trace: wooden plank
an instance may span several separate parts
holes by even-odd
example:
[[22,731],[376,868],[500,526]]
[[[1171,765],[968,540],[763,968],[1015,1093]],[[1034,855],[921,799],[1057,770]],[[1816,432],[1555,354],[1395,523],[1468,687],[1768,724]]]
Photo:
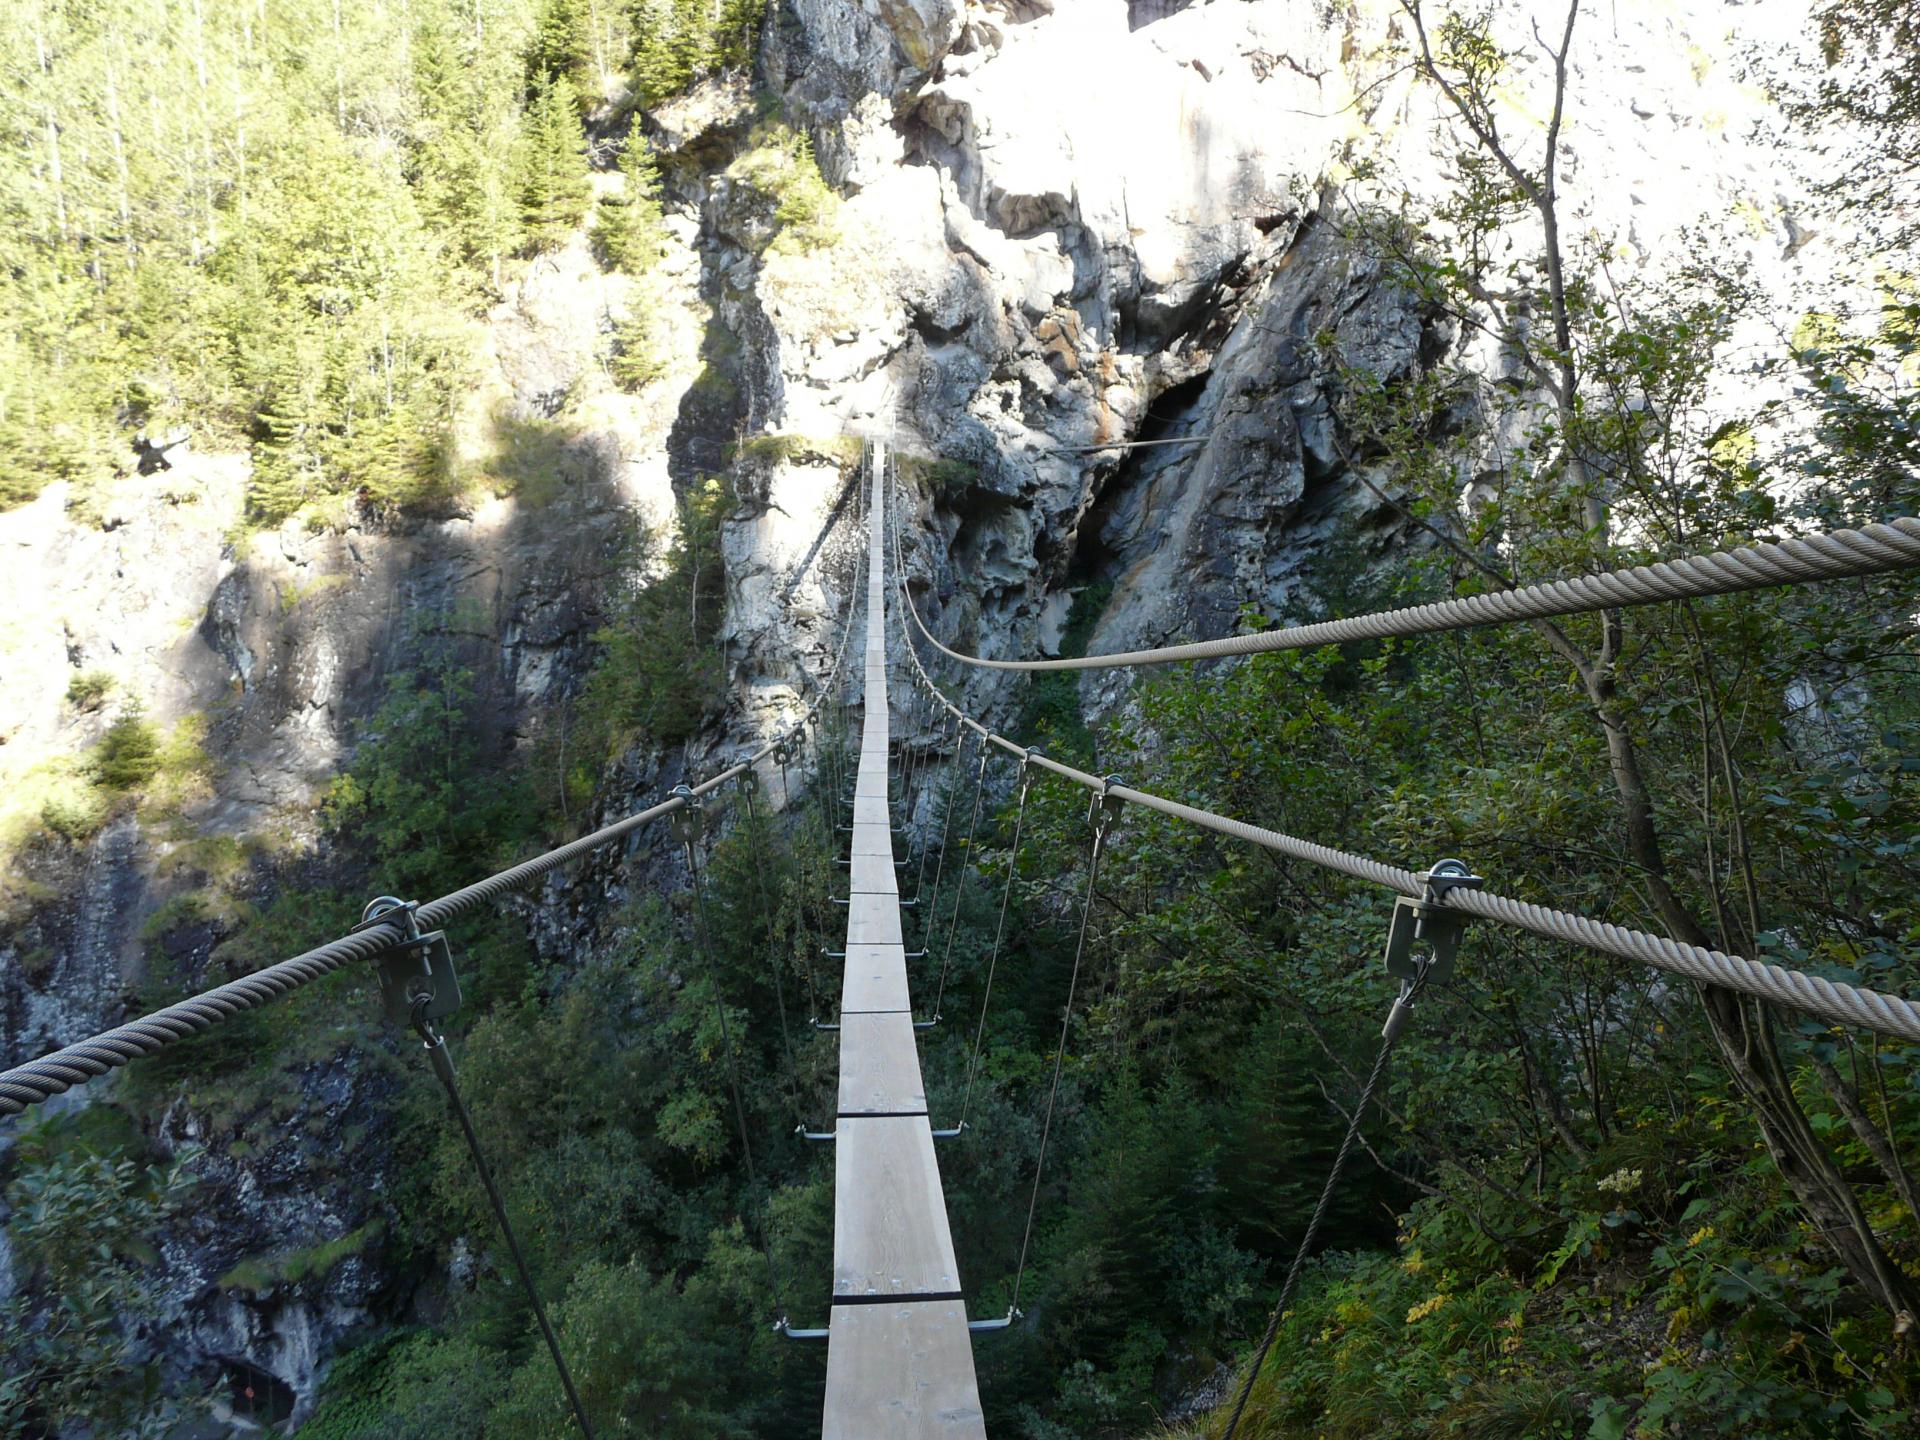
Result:
[[920,1298],[952,1295],[959,1290],[959,1279],[929,1123],[925,1116],[852,1118],[835,1123],[836,1196],[833,1293],[837,1297],[899,1296]]
[[889,897],[868,894],[853,896],[849,912],[848,948],[860,945],[903,945],[903,938],[900,910],[897,901]]
[[854,826],[871,825],[881,827],[884,834],[891,825],[891,806],[885,797],[861,797],[857,795],[854,809],[853,822]]
[[823,1440],[986,1440],[964,1303],[957,1301],[836,1306],[831,1311]]
[[[893,855],[892,837],[889,830],[883,826],[875,825],[863,826],[857,821],[852,840],[851,854],[856,855]],[[862,802],[856,799],[856,805]]]
[[907,1012],[912,1008],[902,946],[897,944],[877,945],[849,944],[847,948],[841,1003],[841,1014],[888,1011]]
[[876,854],[870,851],[856,852],[851,855],[851,894],[878,894],[898,899],[898,886],[892,856]]
[[840,1074],[837,1112],[841,1117],[862,1114],[927,1114],[927,1103],[911,1015],[904,1011],[843,1014],[840,1033]]

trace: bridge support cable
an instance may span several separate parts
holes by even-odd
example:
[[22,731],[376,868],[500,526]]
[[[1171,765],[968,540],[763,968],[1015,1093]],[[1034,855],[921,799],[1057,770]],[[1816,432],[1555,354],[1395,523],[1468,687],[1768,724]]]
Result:
[[987,749],[983,744],[979,751],[974,784],[970,819],[965,845],[965,855],[957,866],[947,935],[933,1008],[933,1018],[939,1021],[943,1012],[944,994],[948,979],[967,873],[974,866],[988,755]]
[[1092,656],[1012,660],[989,659],[955,650],[936,638],[913,616],[930,645],[948,657],[971,666],[1006,671],[1037,672],[1136,667],[1242,656],[1555,618],[1631,606],[1732,594],[1797,584],[1868,576],[1920,568],[1920,519],[1900,518],[1854,530],[1841,530],[1550,582],[1532,584],[1350,618],[1196,642]]
[[1086,886],[1082,896],[1077,940],[1062,1016],[1061,1027],[1053,1065],[1027,1213],[1012,1288],[1012,1296],[1006,1318],[1009,1322],[1020,1315],[1019,1303],[1036,1215],[1073,1013],[1074,1002],[1085,953],[1101,860],[1110,834],[1122,809],[1109,786],[1093,797],[1089,812],[1091,836]]
[[1004,935],[1011,894],[1017,871],[1017,860],[1032,779],[1033,766],[1023,759],[1019,779],[1016,818],[1007,863],[1007,870],[985,977],[980,1011],[968,1066],[966,1083],[960,1115],[952,1133],[958,1135],[967,1129],[971,1101],[979,1071],[985,1031],[999,955]]
[[[1700,984],[1715,985],[1839,1023],[1906,1040],[1920,1041],[1920,1006],[1910,999],[1740,956],[1485,891],[1463,891],[1450,896],[1446,903],[1464,914],[1672,973]],[[1414,872],[1122,785],[1113,791],[1124,801],[1405,896],[1420,894],[1420,882]],[[909,648],[920,685],[979,739],[1020,757],[1029,753],[1025,747],[987,728],[946,700]],[[1035,752],[1033,763],[1086,789],[1100,790],[1102,779]],[[923,636],[928,633],[899,577],[896,593]],[[1920,522],[1898,522],[1920,536]]]
[[449,1106],[463,1134],[468,1150],[508,1249],[511,1261],[528,1299],[578,1428],[585,1440],[594,1440],[594,1433],[559,1342],[519,1244],[502,1197],[482,1149],[474,1126],[457,1086],[454,1069],[444,1037],[424,1013],[431,995],[425,995],[414,1001],[412,1025],[420,1037],[434,1073],[445,1089]]
[[[683,844],[693,902],[696,941],[713,987],[715,1013],[721,1038],[727,1083],[740,1137],[750,1195],[760,1190],[739,1074],[739,1066],[720,977],[720,970],[708,923],[704,881],[698,855],[698,843],[704,833],[704,818],[699,804],[689,801],[674,816],[674,830]],[[782,1283],[774,1257],[771,1236],[771,1203],[759,1229],[777,1325],[788,1319]]]
[[1280,1293],[1255,1352],[1243,1377],[1222,1440],[1234,1440],[1258,1377],[1263,1368],[1320,1229],[1396,1044],[1404,1030],[1406,1018],[1428,982],[1430,970],[1423,962],[1414,978],[1400,993],[1389,1016],[1373,1064],[1352,1111],[1343,1139],[1329,1170],[1308,1225],[1295,1252]]

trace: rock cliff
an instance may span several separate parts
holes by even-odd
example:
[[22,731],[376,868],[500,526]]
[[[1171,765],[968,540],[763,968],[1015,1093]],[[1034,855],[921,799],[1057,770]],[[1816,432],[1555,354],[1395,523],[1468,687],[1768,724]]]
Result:
[[[214,448],[124,485],[91,520],[67,515],[61,486],[0,519],[0,787],[37,796],[51,760],[99,738],[105,714],[67,698],[74,675],[101,670],[163,725],[204,716],[205,777],[166,817],[122,815],[77,846],[45,834],[15,850],[0,944],[0,1033],[9,1059],[72,1041],[130,1013],[162,905],[204,875],[207,838],[237,841],[260,877],[315,856],[314,804],[395,672],[414,663],[423,634],[451,635],[478,678],[491,753],[510,755],[579,684],[634,514],[656,530],[671,523],[673,492],[719,472],[734,489],[724,533],[728,712],[682,756],[636,756],[601,796],[609,811],[772,730],[803,702],[848,596],[845,435],[886,437],[900,453],[948,463],[909,471],[910,576],[931,626],[963,649],[1018,656],[1057,647],[1072,596],[1101,585],[1092,649],[1229,632],[1245,607],[1283,608],[1325,542],[1392,544],[1395,519],[1349,469],[1317,340],[1328,333],[1381,376],[1404,375],[1473,343],[1389,284],[1342,224],[1346,206],[1385,197],[1421,210],[1447,187],[1454,150],[1432,96],[1406,72],[1391,4],[1057,0],[791,0],[770,9],[755,75],[717,79],[644,118],[669,186],[671,250],[660,285],[665,375],[633,396],[605,375],[611,321],[636,302],[629,281],[603,273],[583,238],[528,265],[475,330],[488,379],[461,428],[466,457],[500,480],[461,513],[406,523],[244,533],[244,459]],[[1579,104],[1562,149],[1570,223],[1625,273],[1657,273],[1684,257],[1693,226],[1729,228],[1781,310],[1822,257],[1802,218],[1803,182],[1780,167],[1766,98],[1741,69],[1748,45],[1801,24],[1804,5],[1671,0],[1589,16],[1571,79]],[[376,1070],[335,1058],[309,1067],[283,1133],[236,1146],[208,1115],[170,1114],[162,1139],[207,1143],[206,1198],[165,1245],[169,1365],[202,1376],[213,1362],[257,1367],[305,1407],[331,1344],[381,1312],[384,1276],[351,1254],[309,1279],[219,1284],[242,1257],[347,1242],[375,1219],[384,1142],[358,1125],[384,1083]],[[783,247],[773,198],[737,162],[752,148],[763,96],[806,136],[839,203],[833,244]],[[600,924],[623,879],[608,865],[546,896],[534,919],[544,950],[561,955]],[[994,679],[960,675],[973,708],[1007,721],[1019,692]],[[167,931],[190,964],[204,964],[219,927]],[[1088,679],[1082,697],[1094,713],[1121,702],[1126,681]],[[1536,54],[1514,78],[1522,94],[1542,81]],[[1500,11],[1523,34],[1529,7],[1506,0]]]

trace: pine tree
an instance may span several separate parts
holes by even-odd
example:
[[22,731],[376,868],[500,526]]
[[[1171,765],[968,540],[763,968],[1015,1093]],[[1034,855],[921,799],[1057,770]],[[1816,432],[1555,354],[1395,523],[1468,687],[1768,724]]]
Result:
[[545,0],[536,18],[533,35],[525,55],[529,98],[536,98],[540,86],[564,79],[575,88],[577,102],[584,106],[590,102],[592,86],[592,38],[586,0]]
[[608,260],[620,270],[637,275],[646,273],[660,259],[666,235],[661,200],[661,179],[654,151],[636,125],[621,156],[620,170],[624,180],[624,194],[602,202],[596,218],[595,239]]
[[590,201],[591,187],[573,85],[561,76],[540,85],[526,116],[519,163],[519,205],[530,245],[535,250],[556,248],[582,219]]

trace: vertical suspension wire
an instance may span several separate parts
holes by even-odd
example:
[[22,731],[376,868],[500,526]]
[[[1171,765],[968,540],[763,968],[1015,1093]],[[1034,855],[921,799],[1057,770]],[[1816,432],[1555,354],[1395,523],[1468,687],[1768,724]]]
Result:
[[971,1102],[980,1066],[985,1028],[987,1021],[998,957],[1003,939],[1032,779],[1031,767],[1023,763],[1020,780],[1016,819],[1011,845],[1008,852],[1008,869],[985,977],[980,1011],[968,1069],[962,1107],[956,1130],[963,1131],[967,1128]]
[[[689,828],[684,835],[684,845],[693,895],[697,940],[713,982],[715,1011],[720,1029],[728,1084],[740,1136],[749,1190],[756,1193],[760,1190],[739,1077],[739,1068],[707,918],[705,887],[693,831]],[[789,1316],[784,1298],[784,1284],[775,1260],[771,1238],[771,1190],[767,1196],[768,1212],[759,1228],[770,1290],[779,1322],[784,1324]],[[699,813],[683,809],[679,814]]]
[[1017,1315],[1049,1143],[1073,1012],[1073,1004],[1085,951],[1101,860],[1117,802],[1103,795],[1094,801],[1092,838],[1086,886],[1082,900],[1080,923],[1044,1116],[1042,1132],[1013,1288],[1009,1315]]
[[[930,944],[943,882],[951,822],[956,805],[953,782],[955,778],[950,767],[945,786],[945,801],[932,896],[922,902],[927,906],[922,924],[922,949],[926,950]],[[962,734],[956,745],[952,767],[961,765],[967,736]]]
[[777,1012],[787,1072],[787,1088],[797,1123],[805,1123],[799,1088],[798,1070],[789,1025],[780,960],[775,941],[773,914],[766,882],[767,849],[756,802],[758,777],[749,769],[741,778],[740,783],[746,798],[750,847],[750,866],[754,871],[767,957],[774,984]]
[[[931,790],[935,750],[944,751],[948,743],[947,736],[948,717],[943,714],[930,747],[921,777],[921,797],[931,806],[938,803]],[[930,825],[922,837],[916,877],[915,899],[926,892],[926,875],[928,858],[934,848]]]
[[[1222,1440],[1234,1440],[1258,1377],[1266,1361],[1340,1179],[1367,1112],[1404,1027],[1394,1025],[1391,1015],[1371,1069],[1351,1114],[1344,1137],[1324,1183],[1307,1228],[1294,1255],[1280,1293],[1253,1358],[1246,1371]],[[1424,964],[1396,1003],[1394,1015],[1410,1010],[1427,983],[1429,971]]]
[[957,866],[951,914],[932,1016],[937,1020],[941,1014],[957,931],[957,927],[967,874],[974,864],[975,846],[982,807],[984,782],[989,754],[988,748],[983,741],[978,751],[971,817],[967,834],[965,856]]
[[412,1009],[411,1022],[422,1041],[432,1067],[446,1092],[450,1108],[464,1136],[469,1152],[509,1251],[512,1264],[527,1295],[577,1425],[585,1440],[594,1440],[594,1433],[572,1376],[509,1219],[505,1204],[481,1147],[473,1122],[459,1091],[451,1058],[443,1035],[425,1015],[431,995],[419,997]]

